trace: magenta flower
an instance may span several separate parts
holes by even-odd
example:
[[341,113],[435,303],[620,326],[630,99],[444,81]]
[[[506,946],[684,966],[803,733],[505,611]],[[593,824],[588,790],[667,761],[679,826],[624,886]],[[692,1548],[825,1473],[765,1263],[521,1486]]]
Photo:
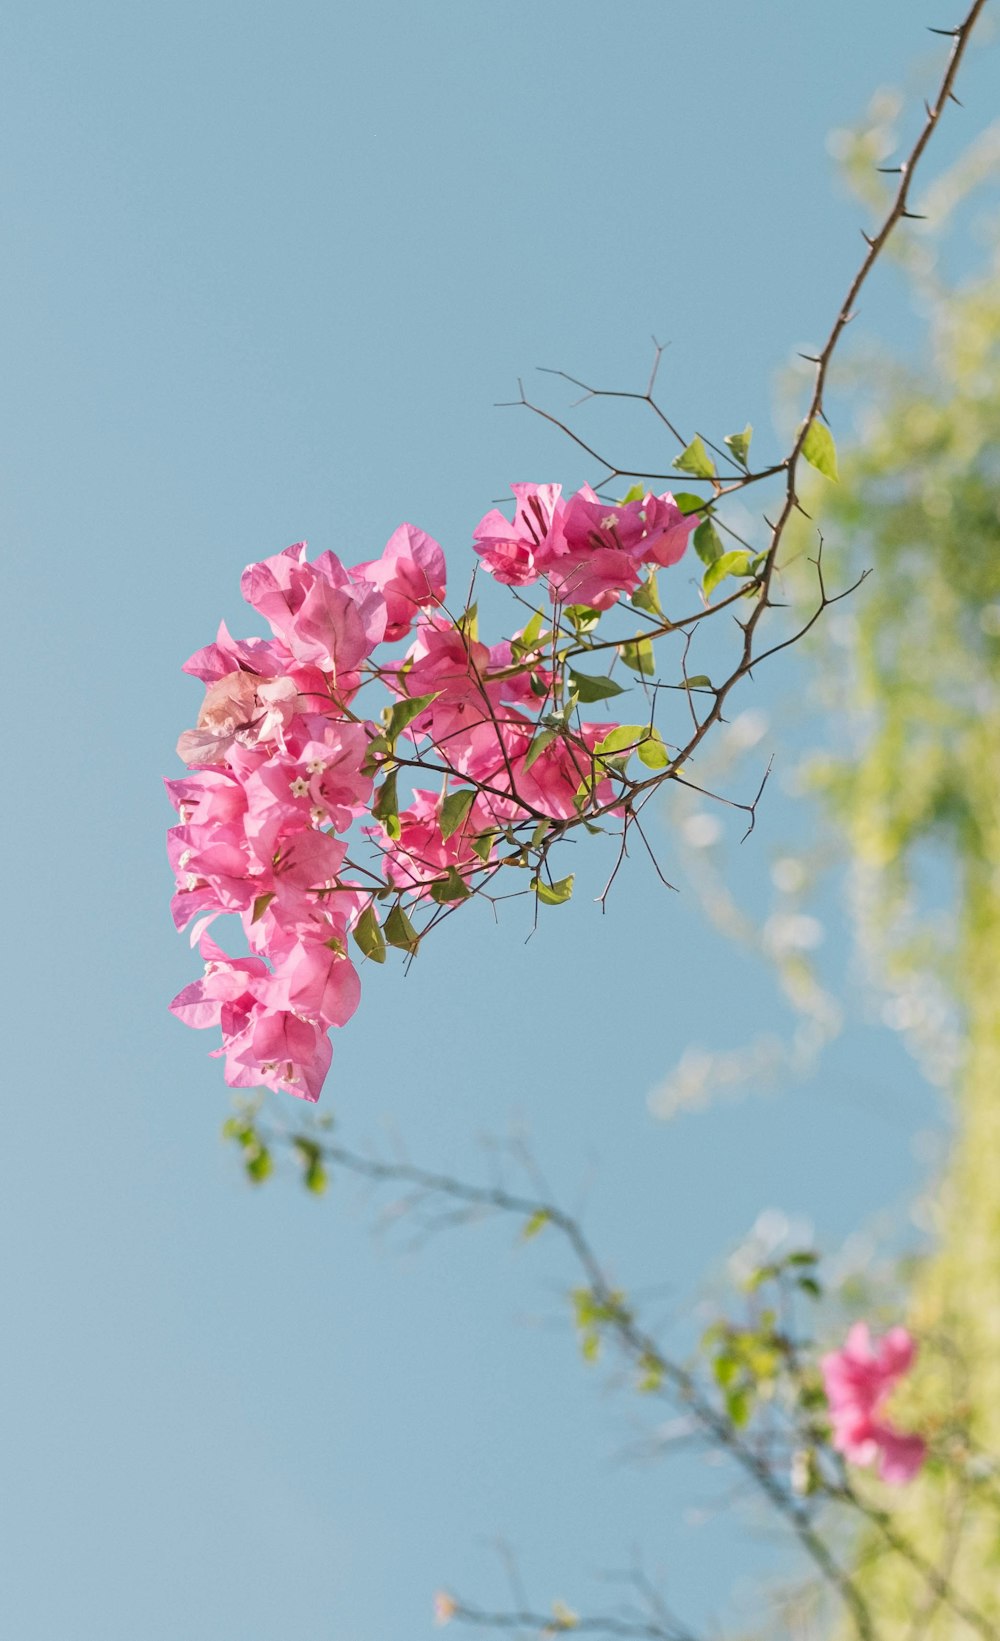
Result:
[[536,581],[541,571],[541,557],[560,510],[561,486],[552,484],[540,485],[524,483],[510,485],[517,502],[513,523],[497,509],[492,509],[482,518],[474,533],[474,546],[488,572],[502,585],[524,586]]
[[869,1467],[877,1463],[881,1480],[893,1485],[905,1484],[914,1478],[926,1458],[926,1443],[919,1435],[900,1432],[883,1417],[883,1406],[900,1379],[910,1370],[916,1354],[916,1343],[904,1327],[893,1328],[878,1341],[872,1341],[867,1323],[859,1322],[852,1327],[842,1348],[821,1358],[821,1366],[833,1430],[833,1446],[853,1464]]
[[352,577],[376,588],[385,600],[387,619],[384,637],[388,643],[407,636],[419,609],[443,604],[446,592],[446,567],[443,551],[435,540],[412,524],[404,523],[395,530],[378,560],[358,564],[351,572]]

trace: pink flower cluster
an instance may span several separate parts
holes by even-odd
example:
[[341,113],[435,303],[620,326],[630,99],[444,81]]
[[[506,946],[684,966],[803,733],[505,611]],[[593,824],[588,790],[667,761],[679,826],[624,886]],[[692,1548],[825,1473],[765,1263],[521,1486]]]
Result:
[[842,1349],[822,1357],[821,1366],[831,1416],[834,1448],[857,1466],[877,1465],[881,1480],[898,1486],[912,1480],[925,1460],[926,1445],[921,1436],[899,1432],[883,1415],[883,1406],[892,1391],[912,1366],[916,1352],[915,1341],[904,1327],[893,1328],[878,1341],[872,1341],[867,1323],[854,1324]]
[[[538,642],[480,643],[469,620],[445,615],[445,560],[438,542],[409,524],[396,530],[379,558],[347,568],[329,551],[308,562],[304,542],[246,569],[242,579],[243,598],[271,626],[270,638],[233,639],[225,627],[184,666],[207,686],[197,723],[177,743],[188,773],[165,784],[179,820],[169,833],[169,857],[177,879],[172,911],[179,929],[191,924],[205,964],[204,976],[181,992],[170,1007],[189,1026],[221,1028],[226,1081],[236,1087],[267,1087],[316,1100],[332,1058],[328,1029],[345,1024],[358,1006],[361,983],[348,951],[348,937],[378,959],[384,908],[388,938],[406,946],[414,936],[407,917],[397,939],[388,920],[395,909],[466,898],[468,881],[495,868],[497,835],[514,824],[572,820],[591,810],[614,810],[616,787],[595,752],[615,724],[560,721],[558,731],[539,727],[558,704]],[[514,524],[490,512],[476,531],[477,548],[496,578],[521,587],[544,570],[553,596],[603,609],[636,584],[641,563],[672,563],[682,552],[691,527],[668,496],[608,509],[587,491],[562,504],[558,486],[518,485]],[[206,931],[212,920],[228,912],[241,920],[249,955],[230,957]],[[349,859],[347,835],[356,825],[380,856],[375,872]],[[420,785],[400,808],[396,781],[409,764],[440,782],[439,791]],[[389,698],[378,725],[358,711],[358,691],[373,683]],[[409,637],[412,643],[401,660],[381,650]]]
[[487,571],[499,582],[523,588],[544,576],[553,602],[606,610],[623,594],[630,594],[638,588],[642,566],[669,566],[681,559],[699,515],[685,515],[669,492],[657,497],[650,493],[613,506],[603,501],[586,485],[567,500],[561,499],[561,485],[514,484],[512,488],[517,504],[513,523],[496,509],[486,514],[475,532],[475,546]]

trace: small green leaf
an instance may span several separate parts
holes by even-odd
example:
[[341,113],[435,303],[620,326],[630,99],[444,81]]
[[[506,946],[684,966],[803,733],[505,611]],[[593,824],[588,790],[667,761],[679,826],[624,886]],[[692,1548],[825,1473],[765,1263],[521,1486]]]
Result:
[[545,749],[557,739],[557,733],[553,730],[544,730],[532,741],[524,760],[523,769],[527,772]]
[[723,442],[728,446],[736,460],[744,467],[748,467],[748,457],[753,431],[752,425],[748,423],[742,432],[729,435],[725,437]]
[[588,633],[596,627],[600,619],[601,612],[585,605],[566,606],[564,614],[570,621],[578,635],[583,635]]
[[643,1354],[639,1361],[640,1377],[638,1386],[639,1392],[650,1393],[656,1392],[661,1386],[663,1379],[663,1365],[661,1361],[655,1354],[648,1352]]
[[329,1176],[321,1160],[318,1158],[311,1162],[304,1175],[304,1183],[307,1190],[316,1195],[321,1195],[326,1191],[329,1181]]
[[595,1330],[588,1330],[581,1336],[581,1352],[586,1362],[593,1363],[598,1359],[600,1351],[600,1336]]
[[245,1170],[248,1177],[255,1184],[262,1183],[273,1171],[273,1161],[268,1148],[262,1145],[252,1153],[248,1152],[245,1157]]
[[[389,743],[384,734],[377,734],[369,740],[364,761],[362,765],[362,773],[370,776],[377,773],[384,759],[390,754],[391,750]],[[384,715],[388,715],[390,708],[384,709]]]
[[461,901],[471,897],[471,892],[460,873],[452,866],[444,878],[435,881],[430,889],[431,897],[437,904],[447,904]]
[[741,1429],[748,1423],[751,1410],[751,1399],[749,1391],[745,1388],[733,1388],[728,1391],[725,1397],[726,1410],[733,1425]]
[[538,1235],[551,1218],[551,1211],[546,1208],[539,1208],[529,1217],[524,1226],[521,1233],[522,1240],[530,1240]]
[[655,670],[655,661],[652,641],[644,638],[619,645],[619,653],[622,659],[629,668],[642,675],[652,675]]
[[396,903],[387,915],[384,926],[384,937],[388,944],[396,948],[405,950],[412,955],[417,951],[420,937],[402,906]]
[[797,1279],[797,1285],[801,1290],[817,1300],[822,1297],[822,1287],[815,1277],[808,1275],[800,1275]]
[[456,623],[456,630],[473,643],[478,640],[478,604],[474,603],[466,609]]
[[724,553],[723,544],[711,520],[706,518],[696,529],[693,536],[695,551],[706,566],[713,565]]
[[362,914],[352,932],[356,944],[365,956],[378,963],[384,963],[386,954],[385,940],[372,905],[369,905]]
[[634,483],[617,505],[624,506],[638,501],[642,501],[646,493],[645,487],[640,483]]
[[550,884],[537,877],[532,879],[531,884],[541,902],[548,905],[558,905],[563,904],[571,898],[575,874],[571,874],[565,878]]
[[659,600],[657,582],[655,572],[650,568],[647,580],[640,585],[631,596],[630,600],[633,606],[654,615],[662,615],[662,607]]
[[713,510],[706,498],[687,492],[675,492],[673,498],[682,513],[687,516],[693,513],[701,512],[707,515]]
[[709,597],[716,587],[728,576],[747,576],[750,572],[751,556],[746,550],[741,549],[724,553],[709,566],[704,575],[702,585],[705,596]]
[[595,746],[595,756],[600,759],[636,749],[645,736],[645,729],[638,725],[618,725]]
[[519,636],[511,640],[512,651],[516,658],[532,652],[537,648],[543,625],[543,613],[537,610]]
[[400,835],[400,827],[398,811],[397,775],[394,771],[387,776],[378,790],[371,811],[374,817],[381,822],[390,838],[398,839]]
[[488,862],[497,833],[491,830],[483,833],[471,840],[470,846],[475,854],[484,864]]
[[836,449],[832,435],[826,425],[816,417],[809,424],[801,448],[801,452],[806,461],[831,480],[838,481],[839,477]]
[[671,761],[669,753],[658,731],[650,726],[645,733],[644,737],[636,748],[639,759],[650,769],[656,770],[668,767]]
[[386,724],[386,739],[393,744],[401,732],[435,699],[440,692],[434,692],[423,696],[404,698],[383,712],[383,718]]
[[439,815],[439,822],[442,838],[447,840],[464,824],[475,799],[476,793],[474,788],[466,788],[450,793],[442,802]]
[[732,1383],[738,1373],[738,1363],[731,1354],[725,1353],[717,1356],[712,1365],[713,1375],[718,1385],[724,1388]]
[[577,694],[580,701],[586,704],[613,697],[623,693],[623,686],[606,676],[595,676],[579,673],[570,667],[568,671],[572,688]]
[[698,477],[711,478],[715,477],[716,471],[713,463],[700,436],[696,435],[689,445],[673,462],[675,469]]
[[255,923],[260,920],[275,897],[275,892],[266,892],[254,898],[251,922]]
[[713,688],[710,678],[706,675],[695,675],[689,677],[682,683],[681,687],[688,690],[708,688],[709,689]]

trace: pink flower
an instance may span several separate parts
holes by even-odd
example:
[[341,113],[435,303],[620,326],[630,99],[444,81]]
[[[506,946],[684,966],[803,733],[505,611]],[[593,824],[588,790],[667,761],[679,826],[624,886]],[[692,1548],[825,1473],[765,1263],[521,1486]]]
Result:
[[906,1484],[918,1473],[926,1455],[926,1444],[920,1436],[900,1432],[883,1417],[883,1405],[901,1378],[910,1370],[916,1353],[916,1343],[906,1329],[898,1326],[873,1343],[866,1322],[853,1325],[842,1348],[821,1358],[821,1366],[833,1430],[833,1446],[852,1463],[865,1467],[877,1463],[881,1480],[894,1485]]
[[223,763],[235,745],[252,746],[264,740],[282,744],[283,732],[295,714],[299,698],[297,685],[290,676],[265,679],[239,669],[209,683],[195,730],[184,731],[177,743],[177,755],[187,764],[214,765]]
[[609,608],[622,593],[631,593],[638,586],[640,566],[646,562],[668,567],[681,557],[698,519],[685,517],[668,491],[658,498],[649,492],[640,500],[615,504],[602,501],[589,486],[584,486],[565,503],[558,526],[540,556],[547,572],[552,598],[564,603],[579,604],[602,610]]
[[354,580],[361,580],[378,589],[386,602],[387,622],[384,637],[388,643],[405,637],[409,632],[418,609],[441,604],[446,594],[446,569],[444,555],[440,546],[434,539],[411,524],[403,523],[391,536],[380,558],[355,566],[351,573]]
[[268,620],[277,638],[285,644],[297,662],[321,668],[331,674],[345,696],[356,688],[359,681],[355,670],[385,636],[386,604],[378,590],[366,581],[355,587],[342,563],[328,551],[311,563],[305,559],[306,543],[299,543],[282,553],[247,567],[241,580],[244,599]]
[[459,870],[479,863],[472,846],[472,840],[489,826],[489,821],[482,816],[479,804],[475,802],[461,826],[446,839],[442,836],[440,815],[441,801],[439,794],[416,789],[411,805],[399,813],[400,837],[396,840],[380,840],[384,853],[384,868],[387,881],[396,888],[422,896],[429,894],[432,885],[443,880],[451,868]]
[[517,500],[513,523],[498,510],[493,508],[481,520],[474,533],[474,546],[488,572],[501,584],[517,586],[528,585],[537,579],[541,569],[539,554],[548,538],[558,513],[561,486],[522,483],[510,486]]

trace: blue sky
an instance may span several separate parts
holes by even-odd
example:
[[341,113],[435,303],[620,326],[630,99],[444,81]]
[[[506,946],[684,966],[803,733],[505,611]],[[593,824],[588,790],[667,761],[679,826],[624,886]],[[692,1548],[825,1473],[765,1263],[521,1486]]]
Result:
[[[820,340],[857,260],[859,212],[834,177],[825,138],[860,114],[872,90],[941,57],[907,0],[825,7],[662,0],[403,4],[9,3],[2,58],[4,580],[17,693],[37,709],[14,714],[7,882],[10,1044],[1,1211],[6,1329],[0,1565],[7,1630],[21,1640],[373,1641],[429,1634],[436,1587],[503,1601],[495,1538],[516,1547],[536,1601],[595,1602],[594,1572],[624,1564],[636,1542],[694,1622],[720,1611],[718,1556],[740,1581],[773,1566],[773,1548],[685,1515],[715,1484],[687,1460],[640,1468],[617,1462],[639,1416],[580,1364],[563,1321],[569,1273],[545,1238],[518,1250],[509,1227],[469,1230],[415,1252],[372,1234],[373,1206],[345,1181],[321,1204],[280,1183],[254,1194],[217,1138],[229,1105],[218,1066],[165,1009],[194,970],[168,919],[162,777],[198,697],[179,665],[225,618],[240,631],[239,570],[300,537],[357,562],[408,518],[441,539],[464,580],[471,527],[511,480],[592,477],[559,436],[521,412],[495,409],[539,363],[619,386],[644,378],[651,332],[668,342],[663,395],[684,423],[724,431],[750,420],[771,445],[776,374],[795,349]],[[825,1246],[916,1187],[911,1135],[936,1109],[895,1040],[857,1017],[808,1087],[660,1124],[645,1101],[691,1041],[732,1048],[783,1014],[766,971],[708,931],[693,896],[666,896],[637,860],[603,918],[583,891],[526,945],[519,915],[493,929],[478,907],[450,922],[407,978],[387,964],[338,1042],[325,1105],[359,1146],[396,1132],[415,1158],[475,1175],[487,1169],[480,1139],[522,1125],[555,1188],[577,1202],[624,1284],[666,1284],[666,1308],[679,1307],[767,1205],[810,1216]],[[979,55],[931,163],[945,164],[991,115],[994,60]],[[751,897],[802,815],[779,795],[732,868]],[[864,305],[866,331],[904,350],[920,337],[889,273]],[[849,967],[841,928],[829,964]]]

